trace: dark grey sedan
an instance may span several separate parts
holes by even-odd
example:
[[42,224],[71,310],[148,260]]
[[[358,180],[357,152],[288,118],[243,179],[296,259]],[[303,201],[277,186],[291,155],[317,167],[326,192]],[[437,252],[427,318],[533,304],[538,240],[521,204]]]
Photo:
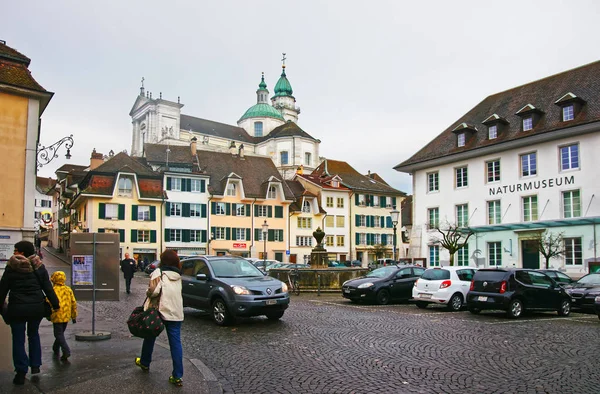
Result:
[[287,285],[279,280],[265,275],[251,263],[245,259],[233,256],[199,256],[182,261],[182,290],[184,306],[209,311],[217,325],[227,325],[235,322],[236,317],[247,317],[264,315],[271,320],[277,320],[281,318],[288,306],[290,301]]

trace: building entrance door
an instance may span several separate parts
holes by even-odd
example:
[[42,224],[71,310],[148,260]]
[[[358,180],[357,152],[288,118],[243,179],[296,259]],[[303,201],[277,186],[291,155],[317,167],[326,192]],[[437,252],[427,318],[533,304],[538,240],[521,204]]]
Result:
[[536,269],[540,269],[540,259],[538,250],[535,246],[536,242],[535,240],[522,240],[521,243],[522,256],[522,260],[523,268]]

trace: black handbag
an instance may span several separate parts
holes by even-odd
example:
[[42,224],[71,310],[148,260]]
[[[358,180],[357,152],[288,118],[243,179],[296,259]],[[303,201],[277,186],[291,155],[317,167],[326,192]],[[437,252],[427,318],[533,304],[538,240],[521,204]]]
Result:
[[144,306],[139,306],[134,309],[127,321],[128,328],[131,334],[137,337],[146,339],[157,338],[164,329],[164,324],[157,308],[151,307],[144,311]]
[[35,275],[42,290],[42,291],[46,297],[44,300],[44,315],[43,317],[50,321],[53,309],[47,298],[46,294],[44,293],[43,288],[42,282],[38,272],[37,272],[31,263],[34,274]]

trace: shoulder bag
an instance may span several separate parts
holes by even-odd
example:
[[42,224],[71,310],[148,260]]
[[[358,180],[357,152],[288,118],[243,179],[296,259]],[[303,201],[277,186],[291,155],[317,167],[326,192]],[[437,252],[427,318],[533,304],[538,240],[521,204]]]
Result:
[[38,272],[37,271],[34,267],[32,263],[31,265],[33,270],[33,272],[37,279],[41,289],[44,294],[45,298],[44,301],[44,318],[45,318],[50,321],[51,319],[52,311],[52,307],[49,302],[43,288],[42,282]]
[[[164,329],[164,325],[157,306],[160,304],[160,298],[162,294],[162,286],[158,297],[159,299],[156,307],[152,306],[152,302],[145,311],[143,305],[135,308],[131,314],[127,321],[128,329],[133,336],[146,339],[157,338]],[[148,299],[147,296],[144,305]],[[161,274],[161,282],[162,280],[162,272]]]

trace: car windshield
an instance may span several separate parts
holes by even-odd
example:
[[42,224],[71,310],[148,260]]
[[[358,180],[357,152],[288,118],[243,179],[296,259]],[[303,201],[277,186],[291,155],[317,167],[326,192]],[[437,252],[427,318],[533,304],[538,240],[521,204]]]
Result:
[[243,259],[221,259],[219,260],[211,261],[211,265],[215,275],[215,277],[227,278],[246,277],[260,277],[264,276],[261,271],[249,262]]
[[376,269],[367,274],[366,277],[374,277],[381,278],[386,277],[397,271],[398,268],[394,266],[387,266],[389,267],[384,267]]
[[427,269],[423,274],[421,277],[422,279],[431,280],[443,280],[450,279],[450,271],[443,269]]
[[588,274],[577,281],[578,284],[591,285],[600,285],[600,274]]

